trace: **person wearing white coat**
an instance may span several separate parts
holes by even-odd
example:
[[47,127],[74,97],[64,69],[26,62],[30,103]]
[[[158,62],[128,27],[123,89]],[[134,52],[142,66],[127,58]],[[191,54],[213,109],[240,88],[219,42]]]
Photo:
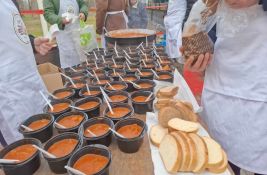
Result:
[[182,29],[183,21],[185,16],[186,8],[186,4],[187,4],[186,0],[170,0],[168,4],[168,7],[167,14],[164,18],[164,21],[166,33],[166,51],[169,57],[172,58],[177,58],[181,57],[181,53],[179,51],[180,46],[181,48],[182,42],[181,36],[182,34]]
[[214,55],[213,57],[208,53],[199,56],[194,64],[194,57],[190,57],[185,63],[185,69],[200,72],[205,70],[205,80],[202,98],[203,111],[201,117],[208,127],[211,136],[217,140],[225,150],[231,163],[236,175],[240,175],[240,168],[252,172],[259,174],[267,174],[267,82],[267,71],[266,67],[267,63],[267,37],[266,33],[267,23],[267,13],[263,11],[262,6],[258,4],[259,0],[224,0],[217,10],[218,20],[216,24],[217,28],[217,40],[215,44]]
[[32,46],[24,24],[17,8],[11,0],[0,0],[0,16],[1,20],[0,31],[0,97],[0,143],[4,146],[22,138],[22,136],[18,131],[18,126],[22,121],[35,114],[42,113],[45,102],[40,95],[39,91],[46,93],[46,88],[38,72],[33,52],[33,48],[41,54],[45,54],[52,48],[47,39],[36,38],[34,41],[34,46]]

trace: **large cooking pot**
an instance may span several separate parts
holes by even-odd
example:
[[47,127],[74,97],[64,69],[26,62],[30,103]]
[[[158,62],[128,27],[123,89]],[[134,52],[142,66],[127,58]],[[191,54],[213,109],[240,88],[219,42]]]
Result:
[[122,46],[136,46],[142,43],[146,43],[146,37],[147,35],[147,40],[150,44],[151,43],[156,40],[156,31],[145,29],[123,29],[121,30],[117,30],[111,31],[105,34],[105,37],[107,44],[114,45],[116,41],[117,43],[117,45]]

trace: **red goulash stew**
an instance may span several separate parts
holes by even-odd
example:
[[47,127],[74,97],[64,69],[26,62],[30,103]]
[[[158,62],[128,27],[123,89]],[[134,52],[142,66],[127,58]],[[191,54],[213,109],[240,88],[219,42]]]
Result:
[[61,112],[65,110],[69,107],[70,104],[68,103],[59,103],[54,105],[53,104],[53,109],[54,107],[53,111],[50,109],[49,108],[49,112],[52,112],[56,113]]
[[86,128],[84,132],[84,136],[89,137],[93,137],[93,135],[91,135],[88,131],[88,129],[98,137],[99,136],[101,136],[105,134],[109,131],[109,125],[105,124],[104,124],[98,123],[100,124],[95,124],[90,126]]
[[19,160],[18,164],[19,163],[23,162],[25,161],[32,157],[36,152],[38,150],[35,148],[30,144],[24,144],[26,145],[19,146],[12,150],[7,153],[4,157],[4,159],[8,159]]
[[71,116],[67,116],[63,118],[59,121],[57,122],[61,125],[62,125],[67,128],[71,128],[75,127],[81,123],[81,121],[85,118],[81,115],[69,115]]
[[89,101],[91,102],[87,102],[78,106],[80,108],[86,110],[94,108],[98,106],[99,104],[100,103],[93,101]]
[[78,143],[78,140],[74,139],[65,139],[61,140],[55,143],[51,146],[49,147],[48,152],[54,155],[58,158],[63,157],[68,155],[74,150]]
[[142,129],[143,128],[136,124],[130,124],[132,125],[127,125],[122,127],[117,130],[117,132],[127,138],[133,138],[138,137],[141,133]]
[[54,95],[59,99],[63,99],[71,95],[73,93],[69,91],[62,91],[64,92],[59,92]]
[[50,120],[46,119],[40,119],[42,120],[38,120],[33,122],[29,125],[27,126],[30,128],[35,131],[36,130],[40,129],[46,126],[50,123]]
[[128,108],[124,107],[114,107],[116,108],[112,108],[112,109],[114,113],[113,115],[110,111],[107,113],[107,117],[108,116],[111,118],[120,118],[125,116],[129,113],[131,112]]

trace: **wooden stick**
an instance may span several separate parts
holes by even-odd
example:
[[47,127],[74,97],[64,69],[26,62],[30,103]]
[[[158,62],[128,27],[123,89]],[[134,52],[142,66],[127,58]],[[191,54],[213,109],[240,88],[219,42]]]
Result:
[[108,82],[107,81],[108,87],[109,85],[112,89],[113,90],[117,90]]
[[144,75],[143,74],[137,67],[137,71],[138,71],[140,75]]
[[86,129],[86,131],[90,133],[93,137],[97,137],[98,136],[91,131],[92,130]]
[[60,128],[65,129],[66,129],[66,127],[56,122],[54,122],[55,125]]
[[102,59],[105,64],[106,62],[104,56],[102,54]]
[[19,160],[7,159],[0,159],[0,163],[3,164],[10,164],[19,162]]
[[28,131],[32,131],[34,130],[24,125],[20,125],[21,127]]
[[102,92],[104,98],[106,102],[110,112],[112,113],[110,114],[114,114],[114,111],[113,111],[111,106],[106,96],[107,96],[103,89],[102,88],[101,86],[100,89]]
[[95,71],[93,69],[93,72],[99,84],[100,84],[100,81]]
[[126,64],[129,70],[132,70],[128,63],[126,61]]
[[91,94],[88,84],[86,84],[87,91],[90,96]]
[[84,109],[70,105],[69,107],[70,107],[77,110],[84,110]]
[[39,91],[39,92],[48,105],[53,112],[54,109],[50,102],[45,96],[42,91]]
[[62,73],[60,73],[61,75],[68,79],[69,79],[69,80],[74,87],[77,88],[77,87],[71,78],[66,75]]
[[152,92],[146,99],[145,102],[149,101],[153,94]]
[[68,170],[72,173],[76,175],[86,175],[86,174],[78,170],[68,166],[64,166],[64,168]]
[[122,138],[127,138],[125,137],[124,136],[120,134],[116,131],[111,128],[108,129],[111,130],[113,133]]
[[98,59],[96,53],[93,51],[94,55],[96,59],[97,61]]
[[156,72],[152,69],[151,70],[155,76],[159,79],[159,77]]

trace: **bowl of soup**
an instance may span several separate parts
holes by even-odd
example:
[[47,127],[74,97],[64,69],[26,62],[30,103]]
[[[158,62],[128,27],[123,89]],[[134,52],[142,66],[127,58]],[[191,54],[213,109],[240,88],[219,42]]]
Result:
[[31,145],[36,145],[40,147],[41,147],[41,143],[39,140],[32,138],[24,138],[26,139],[19,140],[7,146],[0,151],[0,159],[9,159],[18,160],[18,162],[7,164],[0,164],[1,167],[6,175],[32,175],[39,169],[40,165],[40,154],[38,150]]
[[163,71],[166,72],[172,72],[174,70],[173,66],[172,66],[168,64],[161,64],[161,66],[156,67],[156,71],[159,72]]
[[123,69],[124,65],[123,66],[123,62],[116,62],[116,63],[115,65],[113,61],[110,65],[109,63],[109,68],[112,69]]
[[140,114],[146,114],[146,112],[153,112],[153,102],[155,98],[154,93],[149,99],[148,97],[154,92],[146,91],[137,91],[131,94],[131,99],[132,103],[135,113]]
[[104,117],[95,117],[97,118],[92,118],[88,120],[82,124],[79,130],[79,132],[83,139],[84,143],[88,145],[97,144],[101,144],[107,146],[108,146],[111,144],[112,140],[112,132],[108,129],[110,128],[114,129],[114,124],[112,120],[108,118]]
[[64,88],[56,90],[52,93],[55,97],[58,97],[54,100],[59,99],[73,99],[75,94],[75,93],[74,89],[70,88]]
[[123,56],[119,56],[121,55],[123,54],[119,54],[119,55],[118,57],[117,55],[113,57],[113,58],[116,63],[120,62],[119,63],[126,61],[125,57]]
[[[73,154],[68,163],[68,167],[69,166],[80,171],[85,174],[92,175],[108,175],[109,173],[109,168],[112,160],[111,157],[111,153],[109,149],[106,146],[97,144],[96,145],[92,145],[86,146],[82,148]],[[68,174],[71,175],[76,175],[69,171]]]
[[65,67],[63,71],[66,75],[70,76],[71,74],[78,73],[82,73],[85,71],[83,69],[79,69],[78,66],[77,64],[77,66],[73,66],[70,68],[71,67],[66,68]]
[[168,82],[173,83],[173,79],[174,77],[173,73],[169,72],[161,72],[157,73],[158,77],[156,79],[159,81],[164,81]]
[[97,97],[101,99],[102,99],[102,94],[99,86],[88,85],[90,86],[88,86],[89,90],[89,92],[87,88],[88,87],[84,87],[84,88],[80,90],[79,95],[81,98],[92,97]]
[[139,119],[135,118],[126,118],[128,119],[124,119],[116,123],[115,127],[114,127],[117,132],[124,137],[117,136],[119,135],[114,134],[114,136],[117,141],[118,146],[121,151],[127,153],[133,153],[137,152],[140,148],[143,142],[144,136],[147,131],[147,126],[145,122]]
[[102,100],[100,98],[96,97],[88,97],[81,99],[77,101],[74,103],[75,107],[82,109],[78,111],[80,111],[83,112],[87,114],[88,118],[97,117],[100,115],[100,109],[102,102]]
[[[143,59],[143,61],[141,63],[141,68],[144,69],[155,69],[156,66],[153,60],[147,60]],[[145,65],[144,63],[145,61]]]
[[75,90],[75,98],[79,98],[79,92],[82,88],[86,86],[86,81],[84,80],[73,80],[73,84],[74,82],[75,86],[70,82],[67,82],[65,85],[65,87],[71,88]]
[[116,122],[125,118],[131,117],[134,113],[134,111],[131,105],[124,103],[117,103],[115,104],[111,104],[111,106],[113,113],[112,113],[107,106],[105,110],[104,111],[104,116],[111,119],[115,124]]
[[[122,77],[125,83],[126,82],[128,86],[129,87],[125,90],[128,92],[133,92],[135,89],[133,85],[131,82],[132,82],[134,83],[138,80],[140,79],[140,78],[133,74],[129,74],[127,75],[126,75]],[[132,81],[130,82],[128,81]]]
[[[87,75],[85,74],[80,72],[80,73],[73,72],[69,77],[73,80],[81,80]],[[70,80],[65,78],[65,81],[69,81]]]
[[129,99],[129,93],[124,91],[112,91],[114,92],[110,92],[108,95],[108,96],[110,99],[111,101],[109,102],[113,104],[116,103],[128,103]]
[[60,125],[58,125],[54,123],[54,127],[57,131],[59,133],[70,132],[74,132],[78,133],[78,130],[81,124],[88,119],[87,114],[83,112],[77,111],[71,111],[73,112],[68,112],[61,115],[54,121],[59,124]]
[[145,80],[143,79],[153,80],[154,76],[154,75],[151,69],[141,69],[139,73],[139,71],[136,71],[136,75],[139,77],[141,78],[139,79]]
[[109,93],[115,91],[123,91],[127,89],[128,87],[128,85],[123,81],[114,81],[109,84],[111,85],[107,84],[105,85],[104,90]]
[[[96,74],[98,77],[102,77],[107,75],[107,72],[105,70],[101,69],[96,69],[98,70],[94,70]],[[90,74],[87,72],[89,76],[95,78],[94,72],[92,70],[88,71],[90,72]]]
[[[43,143],[50,139],[53,135],[53,125],[54,119],[53,115],[45,113],[46,114],[40,114],[34,115],[23,121],[19,127],[19,132],[26,138],[35,138],[39,140]],[[29,131],[21,127],[21,125],[23,125],[33,130],[34,131]]]
[[72,111],[71,110],[71,109],[70,105],[72,105],[72,101],[68,99],[62,99],[60,100],[53,100],[51,103],[51,104],[53,107],[53,109],[51,109],[49,105],[46,105],[44,109],[44,112],[47,113],[52,114],[55,118],[55,119],[60,116],[60,115],[64,113]]
[[119,76],[123,76],[127,73],[122,69],[113,69],[108,72],[109,76],[111,76],[112,77],[114,81],[119,81],[120,80]]
[[154,87],[156,86],[155,82],[152,80],[139,80],[134,83],[137,85],[134,85],[134,88],[138,90],[149,91],[153,92],[154,91]]
[[114,80],[110,77],[104,76],[100,76],[98,77],[99,81],[95,78],[92,80],[92,84],[95,86],[99,86],[103,87],[108,83],[110,83]]
[[129,65],[129,63],[127,67],[127,64],[126,64],[124,65],[125,69],[127,75],[135,75],[135,74],[138,68],[139,69],[140,69],[140,65]]
[[44,158],[47,160],[49,167],[51,171],[57,174],[62,174],[67,172],[65,168],[64,167],[73,153],[82,146],[83,142],[82,141],[77,133],[67,132],[55,136],[48,141],[44,146],[44,150],[45,150],[56,157],[57,158],[50,158],[43,154]]

